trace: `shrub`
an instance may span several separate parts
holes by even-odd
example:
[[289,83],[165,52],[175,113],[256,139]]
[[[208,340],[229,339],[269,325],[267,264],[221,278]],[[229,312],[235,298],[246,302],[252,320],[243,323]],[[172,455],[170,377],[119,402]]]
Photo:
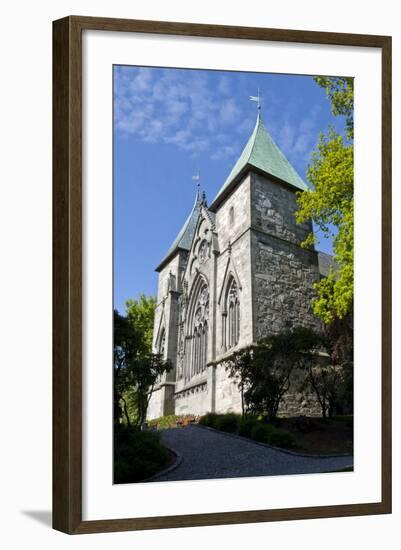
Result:
[[253,440],[269,444],[274,446],[286,448],[296,448],[296,441],[293,435],[289,431],[276,428],[274,425],[255,421],[251,430],[251,434],[250,436]]
[[216,422],[219,415],[215,413],[207,413],[199,419],[199,424],[206,426],[215,428]]
[[240,420],[238,432],[241,436],[250,438],[252,429],[258,422],[257,418],[253,416],[247,416],[249,417],[244,417]]
[[276,430],[273,425],[269,424],[263,424],[259,422],[252,427],[251,432],[251,437],[253,440],[265,443],[270,443],[271,436]]
[[274,446],[288,448],[296,448],[296,441],[294,437],[290,432],[286,430],[277,429],[271,434],[270,438],[269,443]]
[[238,415],[233,413],[226,414],[217,416],[214,422],[215,429],[220,430],[226,432],[233,433],[238,431],[239,423],[240,419]]
[[151,476],[156,473],[166,465],[170,459],[170,451],[160,443],[159,435],[153,432],[140,431],[138,428],[121,425],[115,426],[114,441],[114,483],[130,483],[143,480]]
[[177,420],[179,416],[172,414],[171,414],[148,421],[148,426],[151,428],[160,429],[175,428],[177,425]]

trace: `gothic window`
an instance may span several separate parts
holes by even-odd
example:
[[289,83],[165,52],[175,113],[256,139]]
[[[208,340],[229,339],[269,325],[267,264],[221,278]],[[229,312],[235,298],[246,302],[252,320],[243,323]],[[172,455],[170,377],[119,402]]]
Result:
[[162,328],[159,340],[158,352],[164,359],[165,343],[165,330],[166,329]]
[[200,245],[199,248],[198,256],[199,260],[200,263],[204,263],[207,259],[208,255],[208,242],[205,240],[203,240]]
[[209,302],[209,294],[207,285],[202,278],[194,295],[190,309],[192,312],[188,324],[186,355],[185,366],[185,378],[188,380],[206,370],[208,342],[208,324]]
[[222,323],[222,344],[224,349],[230,349],[238,344],[240,333],[240,304],[238,290],[238,286],[234,278],[232,276],[227,287],[226,295],[225,308],[223,312]]

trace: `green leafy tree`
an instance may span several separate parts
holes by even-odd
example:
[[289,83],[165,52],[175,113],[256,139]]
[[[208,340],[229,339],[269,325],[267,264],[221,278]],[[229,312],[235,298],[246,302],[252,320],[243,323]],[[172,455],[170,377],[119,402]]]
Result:
[[331,417],[337,409],[340,400],[341,390],[343,383],[344,371],[341,367],[329,365],[323,366],[317,366],[309,364],[304,382],[301,388],[303,390],[308,388],[314,393],[320,406],[323,418]]
[[150,354],[152,351],[153,327],[156,304],[156,300],[154,296],[147,296],[143,294],[140,294],[139,299],[130,299],[126,301],[126,315],[128,320],[135,329],[140,335],[140,341],[138,343],[141,353]]
[[138,414],[138,424],[141,425],[146,419],[146,415],[148,407],[156,382],[164,373],[169,372],[172,368],[172,364],[168,359],[166,362],[160,354],[149,354],[137,357],[132,363],[129,368],[130,375],[132,378],[132,382],[135,389]]
[[157,380],[162,374],[171,370],[171,363],[163,359],[160,354],[152,354],[152,335],[155,299],[151,297],[146,297],[142,294],[139,300],[128,300],[127,305],[127,316],[123,316],[114,310],[114,418],[117,423],[124,419],[127,424],[141,424],[145,421],[148,405]]
[[114,421],[117,422],[123,417],[129,426],[131,422],[131,416],[128,411],[127,397],[130,392],[128,372],[128,367],[135,358],[137,348],[139,340],[139,336],[134,327],[129,322],[127,318],[119,314],[117,310],[114,310],[114,347],[113,351],[114,359]]
[[229,377],[233,379],[239,387],[241,394],[243,416],[249,414],[267,414],[270,419],[275,419],[284,396],[289,391],[291,375],[294,369],[305,369],[312,365],[315,366],[317,358],[316,351],[321,348],[324,343],[324,339],[322,335],[310,329],[299,327],[292,330],[269,336],[255,345],[244,348],[232,354],[228,359],[226,365]]
[[[312,219],[325,238],[333,237],[334,258],[338,267],[337,271],[330,270],[327,277],[314,285],[318,295],[313,304],[314,311],[327,325],[337,318],[342,319],[353,312],[353,268],[354,234],[353,143],[353,78],[337,78],[315,77],[317,84],[325,89],[331,104],[333,114],[345,116],[345,137],[330,128],[328,135],[321,134],[317,148],[312,155],[312,160],[307,172],[307,178],[312,188],[299,194],[298,201],[299,208],[296,214],[296,220],[300,223]],[[316,243],[316,237],[311,233],[302,245],[308,248]]]

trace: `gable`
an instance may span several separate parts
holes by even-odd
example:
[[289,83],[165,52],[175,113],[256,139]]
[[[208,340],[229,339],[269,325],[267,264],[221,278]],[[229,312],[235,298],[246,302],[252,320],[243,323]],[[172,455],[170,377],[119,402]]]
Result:
[[218,251],[218,247],[217,236],[215,230],[214,215],[209,212],[205,204],[203,202],[200,207],[199,215],[193,236],[188,258],[187,265],[182,277],[186,279],[190,287],[196,275],[200,273],[207,275],[210,269],[210,262],[214,252]]

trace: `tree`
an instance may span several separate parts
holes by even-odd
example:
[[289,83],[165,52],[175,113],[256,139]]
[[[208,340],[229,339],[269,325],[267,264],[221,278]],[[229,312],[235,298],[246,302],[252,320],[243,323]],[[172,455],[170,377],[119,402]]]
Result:
[[138,414],[138,424],[140,425],[145,422],[148,406],[157,380],[165,373],[171,371],[172,365],[168,359],[166,362],[160,354],[150,354],[148,355],[138,356],[129,367],[129,371],[136,394],[136,399]]
[[[141,295],[140,300],[128,300],[127,305],[127,316],[125,317],[114,311],[114,411],[116,423],[123,417],[128,425],[132,423],[140,425],[145,421],[148,406],[156,381],[162,374],[172,369],[171,361],[166,361],[158,354],[151,354],[154,305],[154,298]],[[131,413],[134,406],[136,410],[135,414]]]
[[323,418],[331,417],[338,406],[340,398],[340,391],[343,374],[343,370],[341,367],[329,365],[323,366],[319,366],[309,365],[304,383],[302,389],[309,387],[315,394],[321,409]]
[[323,336],[310,329],[299,327],[292,330],[269,336],[255,345],[245,348],[234,353],[228,358],[226,366],[230,377],[236,382],[241,392],[242,414],[267,414],[270,419],[276,419],[281,401],[289,389],[291,375],[294,369],[316,364],[316,352],[323,344]]
[[138,345],[142,353],[149,354],[152,352],[153,328],[156,304],[156,300],[154,296],[147,296],[143,294],[140,294],[139,299],[130,299],[126,301],[126,315],[128,320],[140,336]]
[[[331,104],[333,115],[345,115],[345,137],[330,128],[328,135],[321,134],[317,148],[312,154],[312,161],[308,168],[307,178],[312,188],[299,194],[298,199],[299,210],[295,213],[297,222],[301,223],[311,219],[326,238],[333,237],[334,258],[338,266],[337,272],[330,270],[327,277],[315,284],[317,296],[313,303],[314,312],[328,325],[337,318],[342,319],[352,313],[353,303],[354,204],[353,187],[353,78],[337,78],[315,77],[317,84],[325,89]],[[302,245],[308,248],[316,243],[316,237],[311,233]]]
[[114,310],[114,346],[113,350],[114,360],[114,419],[116,423],[124,415],[128,425],[130,425],[131,421],[127,406],[127,401],[125,395],[129,389],[129,383],[128,368],[136,356],[139,340],[139,336],[134,327],[127,318],[120,315],[117,310]]
[[227,360],[226,364],[226,368],[229,378],[233,379],[234,383],[237,385],[240,392],[241,400],[241,406],[242,416],[246,415],[248,411],[244,395],[246,389],[250,386],[252,379],[252,371],[254,367],[254,354],[255,346],[249,346],[233,352]]
[[347,367],[353,364],[353,314],[349,314],[342,319],[335,318],[332,323],[324,326],[324,332],[327,343],[327,350],[330,356],[331,363],[343,367]]

